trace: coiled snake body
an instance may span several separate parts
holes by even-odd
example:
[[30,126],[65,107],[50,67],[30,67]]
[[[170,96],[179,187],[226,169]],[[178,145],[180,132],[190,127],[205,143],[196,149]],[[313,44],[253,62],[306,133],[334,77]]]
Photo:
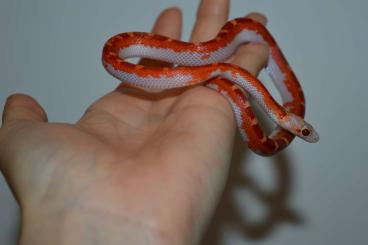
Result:
[[[238,18],[226,23],[215,38],[209,41],[195,44],[172,39],[155,34],[136,32],[123,33],[111,37],[106,43],[103,49],[102,60],[105,69],[112,75],[122,81],[141,88],[152,89],[165,89],[188,86],[202,83],[206,86],[219,92],[227,98],[233,110],[241,136],[247,142],[250,149],[261,155],[272,155],[285,148],[297,136],[309,142],[316,142],[320,139],[313,127],[304,120],[305,106],[305,101],[302,89],[297,79],[273,37],[263,25],[248,18]],[[282,105],[278,104],[259,80],[247,71],[235,65],[227,63],[221,63],[230,57],[241,44],[254,42],[266,45],[269,49],[269,55],[267,64],[265,68],[281,95]],[[261,128],[253,112],[247,99],[248,95],[252,96],[269,117],[278,125],[268,137]],[[132,57],[139,57],[155,59],[177,64],[175,67],[151,67],[130,63],[124,60]]]

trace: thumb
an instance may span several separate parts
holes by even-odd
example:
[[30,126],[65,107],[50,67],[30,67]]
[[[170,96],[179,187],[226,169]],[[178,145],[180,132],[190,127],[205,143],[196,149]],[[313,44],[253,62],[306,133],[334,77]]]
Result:
[[47,114],[37,101],[33,98],[27,95],[23,94],[13,94],[7,98],[4,109],[3,114],[2,121],[3,119],[3,126],[13,121],[24,120],[43,122],[47,122]]

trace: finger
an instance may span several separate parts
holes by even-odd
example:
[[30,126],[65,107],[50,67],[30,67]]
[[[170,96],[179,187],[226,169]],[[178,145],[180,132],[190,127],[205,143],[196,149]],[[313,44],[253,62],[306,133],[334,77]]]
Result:
[[[264,68],[267,63],[268,57],[268,53],[269,51],[267,47],[261,44],[255,43],[250,43],[240,47],[239,48],[234,55],[229,61],[230,62],[238,65],[244,68],[254,75],[258,75],[259,72]],[[266,17],[259,13],[249,13],[246,17],[250,18],[266,26],[267,21]]]
[[[153,27],[152,32],[153,33],[169,37],[173,39],[179,39],[181,38],[182,28],[182,15],[181,10],[177,7],[173,7],[166,9],[160,13]],[[159,61],[155,61],[148,59],[143,59],[139,62],[141,65],[158,66],[169,66],[169,64],[165,62]]]
[[197,13],[197,17],[196,22],[194,26],[190,40],[193,42],[199,42],[211,39],[215,37],[220,29],[228,19],[229,9],[229,0],[201,0]]
[[258,22],[262,24],[262,25],[266,25],[268,20],[266,16],[260,13],[256,12],[253,12],[246,15],[247,19],[248,18],[254,19],[253,20]]
[[23,120],[27,120],[43,122],[47,122],[47,116],[45,111],[35,99],[27,95],[23,94],[13,94],[7,98],[4,109],[3,114],[3,126],[12,121]]
[[[152,33],[153,33],[169,37],[173,39],[180,39],[182,31],[182,15],[181,10],[177,7],[171,7],[162,11],[156,20],[154,24],[152,29]],[[172,64],[166,62],[144,58],[139,61],[139,65],[150,66],[171,66]],[[135,87],[130,85],[127,83],[120,83],[116,90],[121,91],[128,92],[128,90],[136,91],[140,90]],[[140,91],[143,93],[145,91]]]

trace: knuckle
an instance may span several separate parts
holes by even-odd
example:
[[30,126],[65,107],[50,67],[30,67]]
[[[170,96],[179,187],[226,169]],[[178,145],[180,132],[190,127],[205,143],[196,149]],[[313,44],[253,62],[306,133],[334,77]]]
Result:
[[234,55],[232,60],[236,63],[240,65],[249,65],[249,63],[253,63],[256,66],[264,66],[267,62],[269,54],[269,49],[265,46],[261,44],[253,43],[240,47]]
[[269,54],[269,50],[265,45],[258,43],[250,43],[240,48],[240,50],[239,50],[242,55],[249,55],[257,57],[260,59],[265,59],[267,58]]

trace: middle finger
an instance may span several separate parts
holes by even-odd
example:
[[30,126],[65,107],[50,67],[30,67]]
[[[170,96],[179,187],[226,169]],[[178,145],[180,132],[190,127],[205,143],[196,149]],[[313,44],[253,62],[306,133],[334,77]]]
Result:
[[192,42],[200,42],[208,40],[214,38],[217,34],[220,29],[228,19],[229,9],[229,0],[201,0],[198,9],[196,22],[194,26],[190,40]]

